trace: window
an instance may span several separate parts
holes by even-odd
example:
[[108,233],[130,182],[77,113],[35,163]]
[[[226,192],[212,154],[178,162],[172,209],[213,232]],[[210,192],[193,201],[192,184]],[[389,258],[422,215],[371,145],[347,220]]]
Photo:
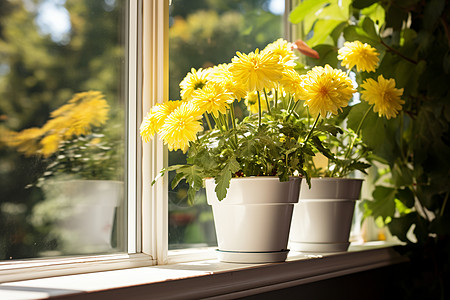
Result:
[[[229,1],[211,2],[199,1],[191,2],[174,0],[170,6],[169,35],[169,99],[174,100],[180,99],[179,84],[191,69],[207,68],[211,66],[230,62],[236,51],[247,53],[253,51],[256,47],[262,49],[268,44],[283,36],[283,17],[285,6],[284,1],[263,0],[253,1]],[[208,247],[217,245],[211,208],[207,205],[204,190],[196,195],[196,201],[193,206],[187,203],[187,186],[179,185],[175,190],[169,189],[168,199],[169,203],[169,250],[197,247]],[[185,157],[181,151],[169,152],[169,164],[173,165],[185,162]],[[174,175],[174,174],[169,174],[169,183]]]
[[111,253],[126,251],[125,193],[127,189],[126,176],[126,129],[127,93],[125,60],[126,54],[126,21],[127,1],[5,1],[0,18],[0,128],[2,132],[0,151],[0,260],[88,254]]

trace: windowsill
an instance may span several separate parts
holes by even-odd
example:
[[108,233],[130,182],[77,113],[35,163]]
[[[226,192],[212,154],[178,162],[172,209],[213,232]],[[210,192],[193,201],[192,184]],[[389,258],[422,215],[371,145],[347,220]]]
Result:
[[241,297],[299,285],[369,270],[407,261],[392,249],[392,244],[382,243],[367,243],[363,245],[352,245],[348,252],[322,255],[306,254],[291,251],[286,262],[282,263],[262,264],[242,264],[222,263],[214,259],[203,260],[167,265],[153,266],[47,278],[13,282],[0,284],[0,299],[36,299],[67,296],[71,299],[85,299],[90,297],[97,299],[130,299],[145,295],[151,295],[153,299],[168,298],[197,298],[216,297],[226,295],[231,298]]

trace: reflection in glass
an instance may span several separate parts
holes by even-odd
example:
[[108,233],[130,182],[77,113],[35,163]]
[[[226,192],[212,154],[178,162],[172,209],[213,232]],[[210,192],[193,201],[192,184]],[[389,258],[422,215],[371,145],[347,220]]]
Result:
[[70,255],[106,253],[125,251],[125,159],[125,77],[124,13],[126,1],[80,0],[55,1],[39,0],[35,1],[3,1],[0,13],[0,260]]
[[[174,100],[180,100],[179,84],[191,69],[206,68],[228,62],[235,56],[236,51],[247,53],[257,48],[263,49],[266,45],[282,37],[282,13],[284,9],[284,1],[274,0],[259,0],[237,1],[232,0],[220,1],[188,0],[173,0],[170,9],[169,50],[169,99]],[[179,184],[177,188],[169,191],[169,249],[176,249],[194,247],[217,246],[211,207],[207,204],[204,190],[196,194],[196,200],[193,206],[187,204],[187,185]],[[169,154],[169,165],[185,163],[185,157],[181,151],[171,152]],[[244,118],[243,112],[239,113],[239,105],[244,105],[242,100],[237,106],[236,118]],[[170,183],[175,174],[168,174]]]

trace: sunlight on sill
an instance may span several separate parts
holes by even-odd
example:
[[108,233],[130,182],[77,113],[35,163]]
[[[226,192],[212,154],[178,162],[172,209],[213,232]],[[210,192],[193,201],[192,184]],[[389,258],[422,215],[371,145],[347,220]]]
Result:
[[[195,293],[212,293],[214,286],[223,292],[232,293],[240,288],[251,289],[261,289],[261,285],[264,281],[264,288],[280,288],[280,284],[286,286],[330,278],[386,266],[404,261],[391,247],[392,243],[378,243],[373,242],[362,245],[352,245],[348,252],[329,254],[300,253],[291,251],[285,263],[255,264],[240,264],[219,262],[216,258],[165,265],[81,274],[13,282],[0,284],[0,299],[37,299],[67,295],[77,295],[82,300],[83,294],[110,291],[119,291],[124,288],[132,288],[143,289],[148,293],[161,293],[165,295],[180,292],[176,287],[184,284],[186,289],[199,297],[206,294]],[[198,249],[189,249],[188,252],[203,252]],[[214,254],[214,249],[203,249]],[[208,281],[201,281],[202,276]]]

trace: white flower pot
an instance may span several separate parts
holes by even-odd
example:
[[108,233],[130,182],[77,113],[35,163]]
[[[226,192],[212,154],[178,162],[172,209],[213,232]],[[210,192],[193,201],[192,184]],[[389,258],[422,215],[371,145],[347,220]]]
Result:
[[285,260],[288,252],[287,247],[291,218],[294,205],[298,200],[301,181],[301,177],[292,177],[288,182],[280,182],[278,177],[261,176],[261,177],[232,178],[225,200],[219,201],[216,196],[214,179],[205,180],[208,204],[212,205],[218,245],[219,260],[225,262],[248,263],[281,262]]
[[[116,207],[124,200],[124,182],[105,180],[69,180],[65,181],[56,181],[49,183],[44,186],[44,191],[47,199],[37,207],[34,214],[34,218],[44,218],[54,225],[53,232],[58,238],[61,244],[61,251],[66,254],[85,254],[107,252],[111,250],[111,240]],[[57,211],[57,217],[54,216],[54,211]]]
[[306,182],[302,183],[299,202],[294,209],[289,240],[289,245],[291,250],[303,252],[318,252],[322,253],[347,251],[350,244],[349,239],[350,232],[355,204],[359,197],[363,179],[337,178],[312,178],[310,190]]

